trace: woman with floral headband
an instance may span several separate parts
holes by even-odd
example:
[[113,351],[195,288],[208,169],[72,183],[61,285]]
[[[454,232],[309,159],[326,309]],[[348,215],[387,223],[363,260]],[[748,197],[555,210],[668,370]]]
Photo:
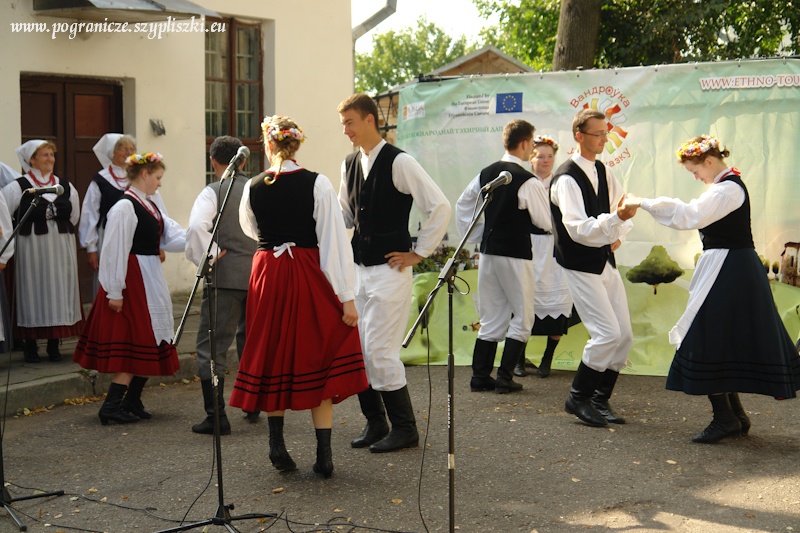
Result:
[[[572,299],[565,281],[562,268],[556,261],[553,254],[554,240],[552,233],[540,230],[532,234],[533,257],[535,277],[534,304],[535,320],[531,336],[547,336],[547,344],[539,366],[536,370],[538,376],[544,378],[549,377],[553,355],[562,335],[566,334],[570,327],[580,322],[578,315],[574,308]],[[534,146],[530,160],[533,174],[541,181],[549,195],[550,185],[552,181],[555,158],[559,145],[551,136],[537,134],[534,138]],[[521,377],[527,375],[526,365],[534,366],[527,362],[524,355],[513,372]],[[550,212],[549,203],[540,207],[545,212]]]
[[764,269],[755,251],[752,237],[749,195],[738,170],[728,165],[724,160],[730,152],[714,137],[703,135],[690,139],[676,151],[679,161],[695,178],[710,186],[701,196],[687,203],[678,199],[663,197],[650,199],[627,195],[626,206],[639,207],[649,212],[658,223],[677,229],[699,229],[703,248],[690,284],[688,308],[668,336],[677,347],[665,388],[695,395],[707,394],[713,409],[713,419],[705,429],[693,437],[693,442],[713,443],[730,436],[747,435],[751,424],[738,396],[739,392],[763,394],[780,399],[795,397],[800,385],[800,358],[778,314]]
[[172,375],[179,367],[176,349],[172,343],[174,327],[171,297],[160,263],[159,250],[182,253],[185,245],[185,230],[161,212],[152,199],[160,185],[165,168],[161,155],[156,153],[132,154],[127,160],[127,176],[130,184],[127,190],[108,212],[104,239],[100,257],[98,275],[100,286],[85,329],[76,347],[73,360],[85,368],[113,374],[106,399],[98,414],[102,424],[134,422],[152,417],[142,406],[141,393],[147,376]]
[[[38,203],[20,229],[17,238],[15,255],[14,286],[15,290],[17,334],[23,341],[24,361],[37,364],[41,359],[38,353],[37,339],[47,339],[47,354],[50,361],[57,362],[62,360],[59,345],[60,339],[79,335],[83,328],[83,319],[79,291],[76,242],[74,235],[80,214],[79,196],[74,186],[54,173],[56,146],[50,141],[35,139],[22,144],[16,151],[25,174],[4,187],[3,192],[9,210],[17,225],[35,199]],[[26,193],[29,188],[63,187],[61,194],[51,193],[37,195]]]
[[294,158],[306,136],[295,122],[284,116],[265,117],[262,129],[271,166],[266,173],[253,177],[243,192],[240,208],[240,222],[245,233],[258,242],[248,292],[246,329],[248,333],[229,405],[248,411],[267,411],[269,427],[269,458],[276,469],[283,472],[296,469],[296,464],[287,451],[283,436],[284,410],[310,410],[316,431],[317,449],[313,471],[329,479],[333,470],[331,445],[332,405],[368,388],[357,327],[358,316],[354,304],[355,277],[353,257],[335,191],[326,176],[301,168]]

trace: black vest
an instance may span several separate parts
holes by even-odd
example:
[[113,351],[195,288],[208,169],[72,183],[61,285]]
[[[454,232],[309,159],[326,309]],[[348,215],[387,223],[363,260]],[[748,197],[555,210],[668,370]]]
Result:
[[[51,203],[41,197],[38,206],[34,208],[25,222],[20,228],[19,234],[27,236],[31,234],[32,228],[35,235],[42,235],[48,233],[47,219],[55,220],[59,233],[63,234],[67,233],[74,234],[76,229],[70,220],[72,209],[70,198],[71,186],[65,178],[59,178],[59,183],[64,187],[64,192]],[[36,196],[32,194],[22,194],[19,206],[14,215],[15,225],[23,217]],[[28,179],[23,176],[15,180],[23,192],[31,186]]]
[[730,174],[724,177],[719,181],[731,181],[741,186],[745,194],[745,200],[741,206],[721,219],[699,230],[704,250],[713,249],[735,249],[754,248],[751,226],[749,194],[740,177],[735,174]]
[[495,189],[492,200],[488,205],[484,213],[485,224],[480,249],[480,253],[530,260],[532,259],[532,248],[530,235],[536,228],[531,221],[528,211],[519,209],[518,191],[523,184],[530,179],[536,179],[532,173],[526,171],[514,162],[499,161],[482,170],[479,179],[481,187],[485,186],[499,175],[503,171],[508,171],[512,176],[511,182],[505,186]]
[[[551,199],[550,206],[553,217],[554,249],[554,255],[558,263],[564,268],[588,273],[601,274],[607,261],[615,267],[615,259],[609,245],[598,247],[590,247],[574,242],[570,237],[562,221],[562,213],[559,207],[554,204]],[[595,165],[598,175],[598,190],[596,194],[589,179],[574,160],[570,159],[561,165],[557,170],[551,185],[551,194],[557,181],[565,175],[571,176],[581,189],[585,211],[588,217],[596,217],[603,213],[610,213],[609,192],[605,167],[600,161],[595,161]]]
[[[132,247],[130,251],[130,255],[159,255],[160,247],[160,241],[163,229],[163,213],[161,220],[157,220],[151,213],[134,198],[128,195],[124,194],[120,197],[120,201],[126,200],[131,202],[138,220],[134,235]],[[150,200],[150,206],[158,212],[158,207]]]
[[309,248],[317,247],[316,223],[313,216],[314,204],[313,190],[318,174],[307,170],[303,169],[293,172],[280,174],[272,185],[266,185],[260,175],[250,180],[250,206],[256,218],[259,236],[258,250],[270,250],[287,242],[294,242],[298,247]]
[[101,197],[99,211],[98,227],[105,228],[107,220],[107,213],[120,197],[124,194],[124,190],[118,189],[110,183],[102,176],[98,173],[91,180],[98,186]]
[[348,155],[345,161],[345,177],[349,194],[349,204],[354,216],[355,229],[352,241],[355,262],[364,266],[372,266],[387,263],[386,254],[397,251],[405,252],[411,250],[411,238],[408,230],[409,216],[413,200],[411,196],[400,192],[394,187],[392,179],[392,166],[395,159],[403,151],[387,142],[382,148],[376,158],[368,176],[364,180],[360,151]]

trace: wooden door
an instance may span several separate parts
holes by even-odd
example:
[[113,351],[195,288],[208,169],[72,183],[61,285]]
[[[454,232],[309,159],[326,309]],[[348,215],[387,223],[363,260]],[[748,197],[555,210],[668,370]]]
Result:
[[[110,132],[123,132],[122,109],[122,88],[120,83],[112,80],[105,80],[40,76],[22,76],[20,82],[21,100],[22,142],[32,139],[41,138],[54,142],[57,148],[55,174],[66,179],[76,188],[82,201],[91,179],[100,169],[100,164],[91,149],[103,134]],[[92,273],[88,266],[85,250],[78,250],[78,262],[82,302],[91,303],[95,296],[92,291]]]

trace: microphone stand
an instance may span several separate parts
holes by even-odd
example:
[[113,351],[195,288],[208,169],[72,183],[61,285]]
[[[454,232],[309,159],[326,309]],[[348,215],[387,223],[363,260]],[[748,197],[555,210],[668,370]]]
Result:
[[430,293],[426,302],[404,340],[402,346],[407,349],[419,325],[425,316],[439,289],[447,282],[448,288],[448,356],[447,360],[448,378],[448,400],[447,404],[448,426],[448,459],[449,481],[449,533],[455,532],[455,441],[453,417],[454,407],[454,359],[453,336],[454,327],[453,320],[453,298],[458,268],[460,262],[457,258],[460,252],[464,247],[476,224],[492,199],[493,190],[491,189],[486,192],[481,206],[474,216],[463,238],[455,250],[453,255],[445,264],[440,273],[437,284]]
[[223,526],[231,533],[239,533],[232,525],[232,521],[278,517],[276,513],[252,513],[233,517],[230,512],[235,506],[224,502],[220,423],[218,377],[215,370],[214,358],[216,355],[215,331],[216,321],[216,296],[215,292],[212,260],[212,249],[217,237],[220,221],[227,204],[235,178],[235,164],[231,162],[220,179],[221,189],[227,177],[229,183],[223,199],[219,205],[211,234],[211,239],[203,259],[198,267],[195,283],[190,295],[180,323],[176,331],[174,345],[178,344],[193,300],[201,279],[205,278],[206,286],[208,293],[210,364],[214,405],[214,448],[217,474],[218,506],[215,515],[207,519],[173,528],[162,530],[157,533],[166,533],[184,531],[211,525]]
[[[0,432],[0,482],[2,482],[2,494],[0,497],[0,503],[6,511],[11,519],[16,523],[20,531],[27,531],[27,527],[21,520],[15,512],[11,504],[15,502],[33,499],[43,498],[53,496],[62,496],[65,494],[63,490],[37,494],[22,497],[12,498],[7,489],[6,484],[3,460],[3,450],[2,445],[4,434],[7,402],[4,402],[3,413],[3,426]],[[30,216],[35,208],[39,205],[41,196],[35,195],[30,205],[23,216],[15,226],[12,233],[5,244],[0,251],[0,257],[10,244],[17,236],[21,227]]]

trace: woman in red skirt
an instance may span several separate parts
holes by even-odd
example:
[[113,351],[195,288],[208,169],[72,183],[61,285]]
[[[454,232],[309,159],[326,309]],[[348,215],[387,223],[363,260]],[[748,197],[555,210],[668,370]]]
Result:
[[352,250],[348,241],[336,193],[327,177],[300,167],[293,158],[305,136],[295,122],[284,116],[265,117],[262,128],[271,166],[266,173],[251,179],[243,194],[240,207],[240,221],[244,232],[258,242],[248,290],[246,341],[229,404],[249,412],[259,410],[268,412],[270,460],[278,471],[294,470],[296,466],[284,445],[283,430],[284,410],[311,410],[317,441],[317,456],[313,471],[329,479],[333,470],[331,446],[332,405],[368,388],[357,328],[358,317],[354,304],[354,272]]
[[130,155],[127,161],[128,189],[109,211],[100,258],[98,277],[100,286],[85,328],[76,347],[73,360],[85,368],[114,374],[104,403],[98,414],[103,426],[109,422],[128,423],[152,417],[142,406],[141,393],[148,376],[171,375],[179,368],[177,352],[172,342],[174,328],[171,298],[160,263],[159,251],[184,252],[185,230],[174,221],[161,213],[152,200],[165,170],[161,155],[156,153]]

